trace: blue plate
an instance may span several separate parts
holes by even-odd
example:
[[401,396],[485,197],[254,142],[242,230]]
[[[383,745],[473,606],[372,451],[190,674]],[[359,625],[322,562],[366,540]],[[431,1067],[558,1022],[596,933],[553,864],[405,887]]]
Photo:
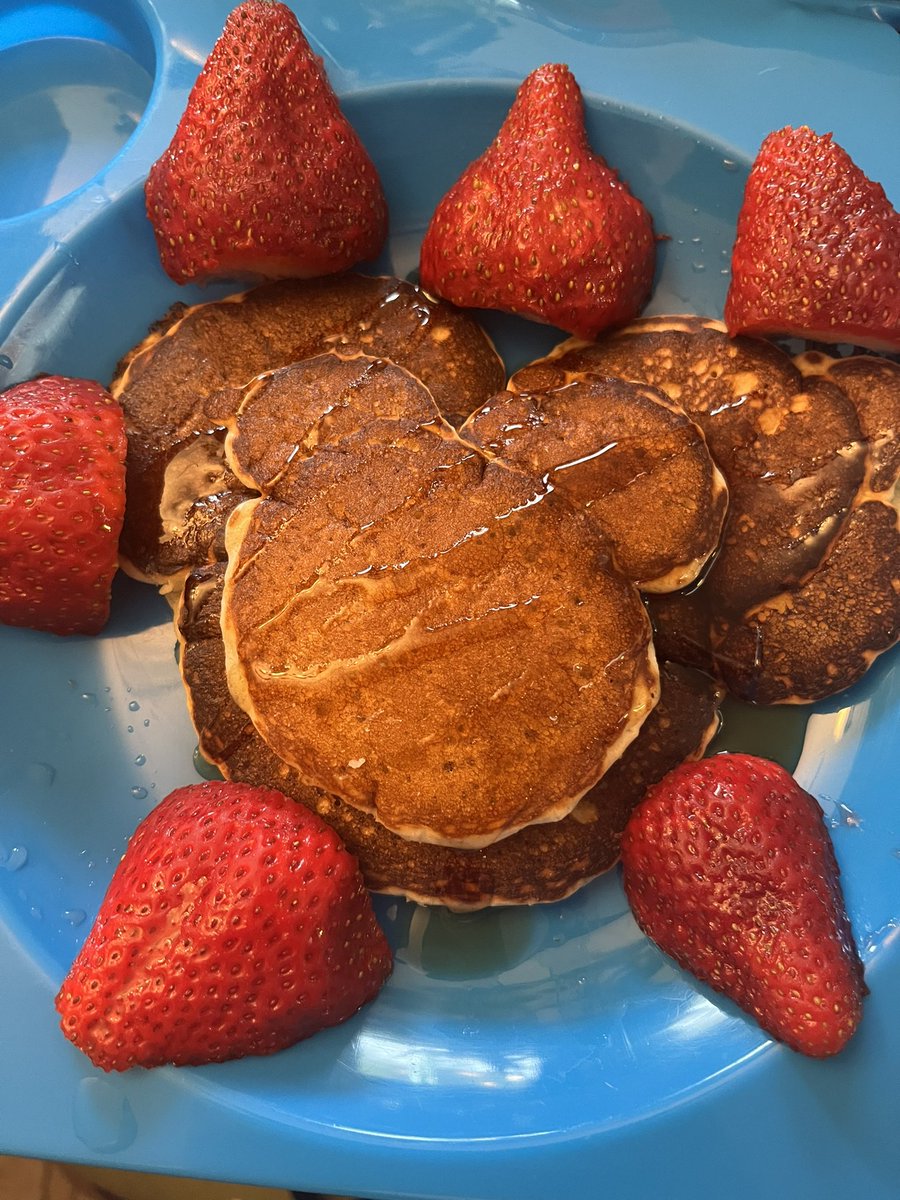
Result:
[[[195,779],[193,735],[178,678],[168,608],[152,589],[119,578],[109,627],[100,639],[58,639],[24,631],[0,630],[0,972],[0,1151],[358,1195],[532,1200],[607,1189],[634,1197],[758,1196],[895,1198],[900,1168],[895,1122],[900,1041],[900,821],[896,801],[896,748],[900,724],[900,659],[886,654],[855,690],[799,716],[795,711],[740,726],[731,743],[786,754],[786,731],[802,749],[795,773],[823,802],[844,874],[847,902],[871,988],[861,1032],[837,1060],[813,1063],[769,1042],[739,1011],[674,968],[635,928],[615,871],[561,905],[456,916],[381,897],[377,907],[396,952],[396,971],[379,999],[355,1019],[271,1059],[103,1077],[59,1034],[52,1001],[134,825],[169,789]],[[591,139],[651,209],[665,241],[652,309],[722,313],[733,228],[750,159],[769,129],[805,122],[834,135],[897,202],[900,164],[879,113],[900,111],[900,43],[894,30],[865,7],[755,2],[737,7],[659,0],[638,5],[584,0],[332,0],[299,13],[382,174],[393,214],[390,245],[378,268],[406,276],[415,270],[419,239],[437,198],[493,136],[522,77],[541,61],[568,61],[586,92]],[[90,0],[77,4],[3,0],[0,16],[0,385],[48,370],[108,380],[119,357],[176,298],[190,301],[226,290],[177,289],[162,273],[142,205],[142,177],[170,139],[190,86],[230,7],[212,0]],[[516,320],[493,318],[488,323],[511,367],[548,349],[557,334]]]

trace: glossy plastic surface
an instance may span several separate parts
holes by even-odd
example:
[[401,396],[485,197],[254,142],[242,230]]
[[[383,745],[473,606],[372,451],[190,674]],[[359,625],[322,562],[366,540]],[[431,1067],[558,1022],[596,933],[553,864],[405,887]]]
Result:
[[[813,710],[796,774],[823,801],[844,873],[847,902],[872,987],[861,1032],[840,1059],[814,1064],[770,1043],[736,1010],[677,971],[637,931],[614,872],[562,905],[457,916],[380,898],[377,905],[397,954],[396,972],[377,1002],[353,1021],[278,1056],[203,1069],[102,1076],[58,1034],[52,1000],[136,821],[170,788],[194,779],[192,735],[176,670],[168,607],[152,590],[120,578],[110,627],[100,639],[62,639],[0,629],[0,1079],[0,1151],[361,1195],[526,1200],[605,1190],[634,1197],[895,1195],[900,1162],[894,1119],[900,1046],[900,820],[896,792],[900,658],[886,655],[855,691]],[[378,266],[404,276],[414,271],[420,233],[442,191],[493,136],[520,78],[541,61],[568,60],[587,95],[591,138],[652,210],[664,242],[653,309],[721,313],[733,226],[749,160],[768,129],[804,121],[834,134],[898,202],[900,163],[876,113],[900,111],[900,39],[875,17],[793,4],[590,3],[586,0],[392,0],[304,5],[299,14],[381,171],[393,213],[390,248]],[[0,167],[17,177],[0,194],[0,384],[48,370],[108,379],[120,356],[173,301],[217,293],[177,289],[162,273],[142,207],[142,176],[170,138],[192,80],[224,20],[228,3],[131,0],[49,5],[20,0],[0,5],[0,112],[20,115],[1,132]],[[511,367],[548,349],[558,335],[520,321],[488,320]],[[771,717],[732,736],[774,754],[790,741]],[[36,156],[12,138],[24,107]],[[787,712],[783,725],[796,737],[800,717]]]

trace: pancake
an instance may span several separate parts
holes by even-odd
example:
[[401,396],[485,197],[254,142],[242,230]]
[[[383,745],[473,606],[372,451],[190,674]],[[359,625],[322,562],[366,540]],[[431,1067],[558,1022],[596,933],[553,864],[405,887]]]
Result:
[[[670,660],[719,677],[719,672],[712,644],[713,624],[716,615],[707,602],[702,587],[694,590],[647,596],[647,606],[653,627],[653,639],[657,654],[663,660]],[[717,627],[722,629],[726,623],[718,618]]]
[[900,469],[900,364],[868,354],[839,359],[811,349],[793,359],[801,372],[839,386],[856,409],[867,454],[865,475],[846,515],[830,541],[824,558],[802,583],[777,591],[738,616],[717,614],[703,587],[689,595],[651,598],[650,607],[658,653],[717,674],[737,698],[761,704],[806,704],[838,693],[855,684],[878,656],[893,646],[900,636],[900,549],[893,498]]
[[658,677],[647,615],[636,588],[616,568],[594,522],[536,478],[483,455],[441,419],[427,388],[401,368],[376,358],[324,355],[263,375],[248,386],[225,443],[229,464],[241,480],[264,494],[235,508],[228,521],[222,623],[231,692],[271,748],[307,782],[371,813],[399,836],[459,847],[483,847],[529,824],[563,818],[630,744],[658,697]]
[[658,654],[713,673],[739,698],[760,703],[807,703],[835,694],[856,682],[874,658],[896,642],[898,595],[895,515],[890,505],[900,463],[896,437],[900,407],[900,369],[894,362],[867,354],[839,360],[812,350],[792,360],[777,346],[752,338],[729,339],[720,323],[705,317],[646,317],[592,345],[568,339],[547,357],[515,374],[510,387],[558,386],[568,380],[610,373],[659,387],[700,425],[729,487],[730,506],[720,550],[699,584],[680,593],[647,597]]
[[591,515],[610,539],[619,568],[645,592],[669,592],[693,583],[718,545],[728,503],[725,481],[712,459],[700,428],[659,390],[600,376],[579,379],[541,392],[500,392],[473,414],[461,428],[461,435],[491,454],[549,480],[553,487]]
[[358,861],[370,889],[406,896],[415,901],[467,910],[493,905],[530,904],[560,900],[613,866],[618,859],[621,830],[647,788],[684,759],[699,757],[718,727],[718,691],[709,677],[666,663],[660,671],[660,699],[630,746],[568,816],[557,822],[531,826],[482,850],[455,849],[399,838],[371,816],[306,783],[273,753],[232,698],[227,683],[219,618],[225,565],[217,564],[197,569],[189,576],[177,620],[181,647],[180,664],[190,710],[202,753],[230,779],[279,789],[315,811],[332,826]]
[[361,350],[395,360],[425,381],[448,420],[459,421],[504,384],[505,370],[490,341],[471,317],[400,279],[351,274],[315,280],[285,280],[266,284],[227,298],[189,308],[177,306],[122,360],[110,388],[124,408],[129,442],[127,469],[128,504],[120,547],[123,567],[135,577],[164,585],[196,563],[216,558],[221,549],[222,526],[232,508],[246,496],[223,460],[224,426],[245,383],[258,373],[337,347],[349,353]]
[[820,567],[803,586],[772,598],[750,610],[743,620],[727,627],[715,645],[716,669],[730,691],[743,699],[762,704],[807,704],[856,684],[877,657],[900,641],[900,533],[897,510],[889,504],[870,498],[854,509]]
[[866,486],[871,493],[890,495],[900,474],[900,363],[871,355],[857,355],[841,359],[835,358],[818,351],[807,351],[793,360],[802,374],[824,377],[841,388],[856,408],[869,453],[869,472]]
[[515,389],[541,389],[591,374],[611,375],[659,388],[699,425],[729,488],[729,511],[719,553],[703,584],[706,602],[719,614],[743,614],[750,606],[805,580],[822,559],[864,480],[867,447],[855,408],[844,392],[826,377],[804,378],[786,353],[756,338],[730,338],[720,322],[696,316],[661,316],[641,319],[593,344],[567,339],[546,358],[515,373],[509,386]]
[[822,377],[841,387],[856,408],[868,450],[866,482],[822,563],[803,585],[771,597],[717,633],[714,646],[717,672],[736,695],[761,704],[808,703],[856,684],[874,660],[900,640],[900,537],[897,513],[892,501],[900,471],[900,363],[870,355],[836,358],[811,349],[793,360],[803,374]]

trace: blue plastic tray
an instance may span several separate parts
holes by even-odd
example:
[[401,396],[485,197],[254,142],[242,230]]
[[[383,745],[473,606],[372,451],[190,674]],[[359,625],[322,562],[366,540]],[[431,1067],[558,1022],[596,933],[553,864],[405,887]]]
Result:
[[[900,1060],[900,818],[897,801],[900,659],[887,654],[856,690],[812,711],[797,776],[822,799],[844,872],[847,900],[871,988],[861,1032],[837,1060],[816,1064],[769,1043],[738,1011],[679,973],[636,930],[614,872],[560,906],[459,916],[378,900],[397,958],[396,972],[378,1001],[353,1021],[278,1056],[209,1068],[102,1076],[59,1034],[52,1001],[134,825],[170,788],[193,780],[193,737],[176,672],[168,608],[151,589],[119,579],[110,629],[96,641],[0,630],[0,1151],[357,1195],[534,1200],[604,1191],[635,1197],[896,1197],[900,1165],[895,1118]],[[716,5],[685,0],[311,0],[297,12],[381,171],[392,207],[392,242],[380,266],[404,276],[416,266],[418,240],[437,197],[493,136],[520,79],[541,61],[568,61],[587,95],[592,138],[651,208],[666,242],[653,308],[722,313],[733,228],[748,164],[766,132],[791,122],[830,131],[900,201],[900,168],[892,129],[900,108],[900,39],[869,7],[756,2]],[[142,208],[142,178],[171,137],[189,89],[231,6],[215,0],[88,0],[81,4],[3,0],[0,24],[0,385],[46,370],[109,379],[116,360],[173,301],[216,293],[177,289],[161,271]],[[491,323],[512,365],[549,347],[556,335],[515,321]],[[779,721],[755,729],[760,750]]]

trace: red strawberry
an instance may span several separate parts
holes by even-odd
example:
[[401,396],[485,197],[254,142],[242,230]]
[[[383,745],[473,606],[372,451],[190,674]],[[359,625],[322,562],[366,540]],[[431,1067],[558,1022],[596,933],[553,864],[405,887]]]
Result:
[[63,634],[99,632],[109,618],[111,582],[117,566],[118,539],[124,515],[126,443],[122,410],[98,383],[55,376],[49,376],[16,385],[0,395],[0,622]]
[[602,158],[592,152],[585,130],[582,93],[567,66],[549,63],[526,77],[494,142],[463,174],[438,204],[421,247],[420,276],[424,288],[460,305],[519,313],[589,339],[608,326],[624,324],[637,315],[649,296],[655,264],[655,242],[650,215]]
[[113,877],[93,927],[55,998],[64,1034],[98,1066],[108,1071],[140,1066],[201,1064],[275,1052],[349,1017],[377,994],[392,969],[391,951],[376,920],[356,861],[319,817],[279,792],[243,784],[210,781],[175,790],[139,825]]
[[625,891],[639,925],[658,946],[689,971],[751,1013],[766,1032],[804,1054],[821,1057],[839,1052],[858,1026],[864,992],[863,971],[844,908],[837,863],[818,803],[778,765],[746,754],[724,754],[678,767],[651,789],[631,817],[621,842]]
[[311,277],[337,272],[378,254],[387,234],[387,207],[374,164],[342,112],[321,61],[312,51],[289,7],[269,0],[248,0],[233,11],[194,86],[172,143],[151,169],[145,189],[148,215],[154,228],[164,269],[178,283],[226,275]]
[[888,351],[900,349],[900,218],[880,185],[871,181],[829,134],[820,137],[807,127],[785,128],[766,137],[750,172],[739,217],[724,319],[731,334],[786,334],[827,342],[844,342]]

